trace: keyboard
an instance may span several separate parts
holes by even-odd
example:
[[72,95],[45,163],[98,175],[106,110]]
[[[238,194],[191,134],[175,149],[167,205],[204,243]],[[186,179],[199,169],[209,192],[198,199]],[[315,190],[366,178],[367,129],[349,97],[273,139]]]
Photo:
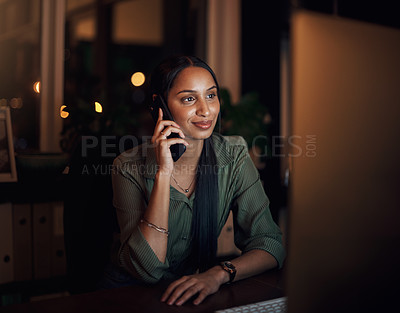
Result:
[[287,297],[282,297],[274,299],[263,301],[246,305],[234,307],[226,309],[216,311],[215,313],[257,313],[261,312],[272,313],[285,313],[287,305]]

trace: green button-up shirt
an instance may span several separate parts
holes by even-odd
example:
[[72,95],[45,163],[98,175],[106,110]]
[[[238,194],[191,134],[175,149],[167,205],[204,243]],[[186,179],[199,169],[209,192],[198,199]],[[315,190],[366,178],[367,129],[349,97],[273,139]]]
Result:
[[[167,253],[165,263],[160,262],[142,234],[139,227],[139,223],[149,201],[150,195],[154,184],[157,167],[154,148],[149,144],[145,143],[120,155],[114,162],[113,181],[114,203],[120,228],[120,246],[117,258],[118,263],[135,277],[143,281],[153,283],[163,279],[172,279],[185,275],[194,273],[196,269],[190,261],[192,212],[195,196],[195,190],[189,198],[171,186],[170,191],[170,203],[168,227],[169,231]],[[246,143],[242,137],[213,134],[213,142],[217,159],[219,191],[218,233],[220,233],[227,220],[230,210],[233,212],[234,228],[234,238],[236,246],[244,253],[253,249],[260,249],[266,251],[275,257],[281,268],[285,256],[285,252],[282,244],[282,233],[271,217],[268,198],[265,193],[257,171],[249,155]]]

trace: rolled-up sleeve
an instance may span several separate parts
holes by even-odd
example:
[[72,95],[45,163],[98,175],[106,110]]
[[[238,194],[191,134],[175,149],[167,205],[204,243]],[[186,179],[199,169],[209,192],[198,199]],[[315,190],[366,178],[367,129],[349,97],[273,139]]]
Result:
[[167,259],[165,263],[160,262],[156,255],[142,234],[139,227],[140,220],[147,205],[144,178],[140,174],[139,167],[137,164],[125,163],[118,158],[114,162],[114,169],[112,177],[113,193],[114,193],[113,204],[117,213],[117,217],[120,229],[120,239],[121,245],[118,254],[118,263],[135,277],[145,282],[151,283],[155,283],[160,280],[169,266]]
[[236,194],[232,209],[234,217],[235,239],[235,244],[244,253],[251,250],[258,249],[266,251],[276,258],[279,267],[282,267],[285,256],[285,250],[282,241],[282,234],[279,228],[272,218],[269,207],[269,199],[265,193],[264,188],[260,180],[258,171],[255,167],[247,151],[244,151],[236,167],[237,171],[236,175]]

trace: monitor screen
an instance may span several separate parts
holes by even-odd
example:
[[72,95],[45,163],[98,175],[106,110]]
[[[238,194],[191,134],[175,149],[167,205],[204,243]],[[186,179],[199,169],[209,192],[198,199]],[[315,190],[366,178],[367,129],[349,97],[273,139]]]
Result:
[[400,148],[399,144],[400,124],[400,30],[353,20],[302,11],[292,15],[290,40],[291,66],[291,169],[289,187],[289,223],[287,273],[288,312],[369,312],[383,301],[380,312],[388,312],[383,309],[398,306],[393,286],[398,286],[400,261],[399,245],[400,231]]

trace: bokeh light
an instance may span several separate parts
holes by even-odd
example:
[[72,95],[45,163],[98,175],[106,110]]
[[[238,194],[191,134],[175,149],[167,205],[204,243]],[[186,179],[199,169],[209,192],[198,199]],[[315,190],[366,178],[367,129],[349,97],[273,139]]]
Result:
[[68,117],[69,116],[69,112],[63,110],[67,107],[66,105],[62,105],[60,108],[60,114],[61,118],[65,118],[64,119]]
[[102,113],[102,106],[99,102],[95,102],[95,111],[98,113]]
[[138,87],[144,84],[145,80],[145,75],[141,72],[135,72],[131,77],[131,82],[134,86]]
[[36,81],[33,86],[34,93],[35,92],[39,94],[40,93],[40,89],[41,85],[40,81]]

